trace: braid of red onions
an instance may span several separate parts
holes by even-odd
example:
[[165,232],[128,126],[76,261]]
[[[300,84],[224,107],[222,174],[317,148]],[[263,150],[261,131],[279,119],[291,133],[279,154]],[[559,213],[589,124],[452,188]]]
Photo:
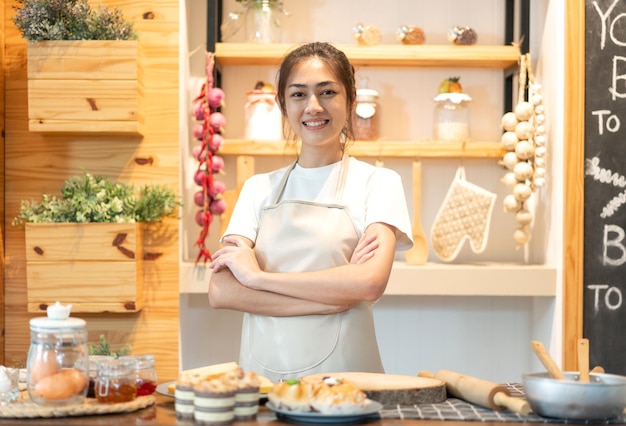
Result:
[[199,123],[193,127],[193,137],[201,143],[193,148],[193,156],[198,162],[198,166],[194,176],[195,183],[202,188],[194,194],[194,202],[199,208],[195,217],[196,222],[201,228],[195,245],[199,248],[196,264],[201,260],[205,263],[212,258],[206,242],[213,217],[221,215],[226,210],[226,203],[222,195],[225,189],[225,185],[221,180],[214,179],[214,175],[223,172],[224,162],[222,158],[216,154],[223,144],[222,134],[225,124],[225,116],[218,110],[223,106],[225,96],[223,90],[213,86],[213,77],[214,55],[210,52],[206,53],[206,80],[201,89],[200,94],[192,101],[192,112],[194,117]]

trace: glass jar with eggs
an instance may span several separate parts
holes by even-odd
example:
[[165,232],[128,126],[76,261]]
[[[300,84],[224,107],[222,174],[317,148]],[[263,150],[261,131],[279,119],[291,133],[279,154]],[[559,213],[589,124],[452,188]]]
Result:
[[69,317],[72,305],[62,305],[58,302],[47,307],[47,316],[30,319],[31,341],[27,359],[27,388],[31,400],[40,405],[72,405],[82,403],[87,393],[89,381],[88,370],[88,357],[86,323],[83,319]]

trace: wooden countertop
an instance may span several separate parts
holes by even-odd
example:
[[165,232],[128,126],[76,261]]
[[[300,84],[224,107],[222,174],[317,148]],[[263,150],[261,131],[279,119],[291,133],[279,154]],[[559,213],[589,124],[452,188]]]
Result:
[[[0,419],[0,425],[13,425],[90,426],[112,425],[119,426],[129,425],[153,426],[192,426],[198,424],[191,420],[183,420],[177,419],[175,414],[174,399],[160,395],[156,395],[156,405],[131,413],[58,418],[8,419]],[[388,419],[381,420],[367,422],[366,425],[379,426],[472,426],[469,421],[414,420]],[[260,411],[256,422],[251,421],[245,422],[235,422],[232,426],[251,425],[276,425],[289,424],[278,420],[272,412],[262,407]],[[482,426],[513,426],[517,423],[507,422],[488,422],[480,422]],[[546,423],[522,423],[526,425],[546,425]]]

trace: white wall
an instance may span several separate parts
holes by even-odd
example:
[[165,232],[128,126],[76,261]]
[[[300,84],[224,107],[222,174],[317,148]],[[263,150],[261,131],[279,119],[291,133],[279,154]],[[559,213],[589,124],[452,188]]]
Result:
[[[389,373],[415,374],[420,370],[450,369],[496,381],[520,381],[522,373],[541,369],[531,352],[529,341],[534,338],[551,344],[551,349],[560,348],[559,298],[469,297],[385,297],[375,307],[376,326],[384,364]],[[354,43],[350,28],[359,22],[376,24],[383,33],[383,43],[395,43],[394,32],[400,24],[418,25],[424,29],[428,44],[446,44],[446,31],[454,25],[469,25],[477,30],[480,44],[502,44],[504,39],[504,2],[500,0],[447,0],[438,2],[409,0],[383,2],[371,0],[322,0],[312,3],[285,0],[285,7],[292,15],[284,20],[283,43],[323,40],[338,43]],[[449,76],[460,75],[465,91],[473,97],[471,135],[476,140],[498,140],[501,133],[499,126],[502,111],[502,70],[360,68],[356,76],[368,76],[370,86],[381,93],[381,132],[387,140],[424,140],[432,137],[433,107],[432,100],[440,81]],[[556,188],[550,179],[548,188],[538,193],[537,220],[529,250],[518,250],[512,239],[515,223],[512,215],[503,212],[501,201],[507,191],[500,182],[503,171],[495,160],[428,160],[423,161],[422,223],[428,232],[458,166],[464,164],[468,180],[498,194],[486,251],[478,255],[465,246],[454,263],[496,262],[561,264],[561,188]],[[553,176],[560,176],[562,125],[558,112],[562,110],[563,0],[538,0],[532,2],[531,50],[538,80],[543,84],[548,114]],[[237,358],[240,316],[230,312],[210,310],[205,295],[186,294],[181,296],[181,359],[183,369]],[[275,67],[225,67],[223,71],[223,87],[226,93],[227,138],[243,137],[243,109],[246,92],[259,80],[274,82]],[[205,42],[206,2],[186,1],[189,29],[188,52]],[[194,243],[198,230],[192,221],[194,211],[186,211],[183,232],[182,258],[186,263],[195,259]],[[196,164],[187,155],[193,142],[183,135],[184,191],[191,195],[195,189],[191,177]],[[189,62],[191,79],[189,96],[194,97],[203,78],[203,54],[193,54]],[[406,197],[410,199],[410,160],[384,159],[386,166],[398,170],[405,183]],[[285,159],[256,159],[257,172],[283,166]],[[234,161],[227,157],[225,181],[231,189],[234,184]],[[235,0],[224,0],[226,12],[240,9]],[[215,223],[211,231],[211,245],[216,246],[218,228]],[[242,41],[240,34],[227,41]],[[430,262],[440,261],[431,253]]]

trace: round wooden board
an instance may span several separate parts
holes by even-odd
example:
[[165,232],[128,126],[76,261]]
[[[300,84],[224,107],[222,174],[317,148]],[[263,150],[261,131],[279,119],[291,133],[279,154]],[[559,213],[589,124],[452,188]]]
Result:
[[437,379],[414,376],[376,373],[350,372],[332,372],[330,373],[323,373],[306,376],[300,379],[305,382],[314,383],[320,382],[326,377],[332,377],[344,379],[353,383],[367,394],[368,398],[386,405],[409,405],[425,403],[439,403],[446,400],[446,383]]

